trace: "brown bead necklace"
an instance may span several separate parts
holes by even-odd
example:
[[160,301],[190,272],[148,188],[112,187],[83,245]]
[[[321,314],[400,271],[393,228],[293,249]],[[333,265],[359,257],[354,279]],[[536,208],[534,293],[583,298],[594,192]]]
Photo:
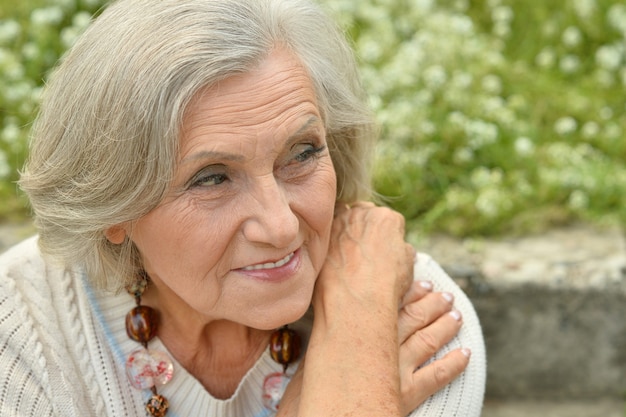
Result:
[[[153,417],[165,417],[169,408],[169,401],[157,392],[157,385],[165,385],[172,379],[174,370],[173,362],[167,353],[158,350],[148,349],[148,343],[157,335],[158,323],[158,315],[157,311],[147,306],[141,305],[141,296],[147,287],[149,278],[143,273],[127,290],[135,298],[136,306],[126,314],[126,331],[129,338],[141,344],[142,347],[131,352],[126,362],[126,371],[129,382],[135,388],[141,390],[149,389],[152,393],[145,406],[146,411]],[[262,389],[262,398],[264,406],[271,411],[277,411],[284,392],[291,378],[286,373],[288,366],[299,358],[301,345],[299,334],[284,326],[271,334],[269,348],[272,359],[283,366],[283,371],[272,373],[266,376]]]

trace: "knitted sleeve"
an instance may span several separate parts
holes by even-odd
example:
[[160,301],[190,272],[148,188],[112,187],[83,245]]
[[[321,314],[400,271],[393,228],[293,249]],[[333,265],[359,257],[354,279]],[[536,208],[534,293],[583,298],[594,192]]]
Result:
[[7,417],[54,416],[53,411],[48,376],[46,369],[46,362],[42,353],[42,344],[38,341],[34,327],[33,322],[28,315],[27,306],[23,301],[12,282],[5,277],[0,277],[0,376],[0,416]]
[[36,416],[77,417],[92,415],[89,396],[72,352],[78,339],[67,337],[67,332],[61,324],[61,315],[69,316],[68,312],[77,308],[69,298],[56,297],[53,283],[58,287],[63,274],[51,276],[37,249],[36,239],[29,239],[12,248],[0,256],[0,416],[5,417],[27,417]]
[[486,360],[484,342],[478,317],[468,297],[429,255],[419,253],[417,259],[414,270],[414,279],[429,280],[433,282],[435,291],[446,291],[451,293],[455,296],[454,304],[456,309],[460,311],[463,317],[463,325],[458,335],[439,351],[431,360],[439,359],[452,350],[463,347],[471,348],[472,353],[469,364],[464,373],[450,384],[432,396],[424,403],[410,414],[410,417],[479,417],[481,413],[486,379]]

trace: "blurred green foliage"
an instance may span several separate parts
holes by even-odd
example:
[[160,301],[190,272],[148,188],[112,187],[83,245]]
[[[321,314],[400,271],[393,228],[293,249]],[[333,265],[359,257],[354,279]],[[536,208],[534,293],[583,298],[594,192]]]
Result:
[[[626,6],[620,0],[529,0],[522,2],[511,0],[320,0],[351,37],[360,62],[364,83],[382,130],[375,173],[375,186],[392,206],[406,215],[411,229],[422,232],[443,232],[461,236],[535,232],[551,226],[581,221],[603,224],[622,223],[626,218]],[[13,184],[26,153],[28,127],[34,116],[45,74],[103,4],[100,0],[43,0],[24,2],[0,1],[0,219],[27,216],[26,204]]]

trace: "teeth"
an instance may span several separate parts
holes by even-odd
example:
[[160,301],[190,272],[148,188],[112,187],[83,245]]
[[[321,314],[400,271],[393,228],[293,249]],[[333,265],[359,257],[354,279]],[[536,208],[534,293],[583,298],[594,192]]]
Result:
[[294,253],[291,253],[284,258],[274,263],[270,262],[262,264],[258,264],[250,266],[244,267],[243,270],[248,271],[254,270],[269,269],[280,267],[284,265],[290,261],[294,255]]

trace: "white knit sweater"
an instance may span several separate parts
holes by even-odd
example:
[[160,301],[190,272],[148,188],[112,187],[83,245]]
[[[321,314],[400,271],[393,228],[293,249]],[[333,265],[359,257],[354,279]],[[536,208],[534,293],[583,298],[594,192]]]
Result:
[[[149,394],[132,388],[127,381],[124,366],[126,355],[140,345],[126,337],[124,317],[134,305],[134,300],[127,293],[113,294],[94,291],[80,271],[68,271],[44,261],[39,251],[36,238],[31,238],[10,249],[0,257],[0,416],[41,417],[49,416],[68,417],[144,417],[144,404]],[[411,416],[479,417],[481,411],[485,381],[485,351],[479,322],[469,300],[439,266],[427,256],[420,254],[415,268],[416,278],[433,280],[436,289],[452,292],[455,296],[455,306],[463,313],[464,325],[458,336],[436,355],[440,357],[452,349],[463,346],[473,349],[470,364],[464,374],[413,412]],[[282,370],[265,352],[244,378],[234,395],[229,400],[219,400],[212,397],[197,380],[176,363],[173,381],[158,390],[170,401],[169,417],[221,416],[244,417],[270,416],[261,403],[261,387],[266,374]],[[305,334],[310,330],[311,322],[305,319],[293,326]],[[150,347],[165,349],[158,339],[150,343]]]

